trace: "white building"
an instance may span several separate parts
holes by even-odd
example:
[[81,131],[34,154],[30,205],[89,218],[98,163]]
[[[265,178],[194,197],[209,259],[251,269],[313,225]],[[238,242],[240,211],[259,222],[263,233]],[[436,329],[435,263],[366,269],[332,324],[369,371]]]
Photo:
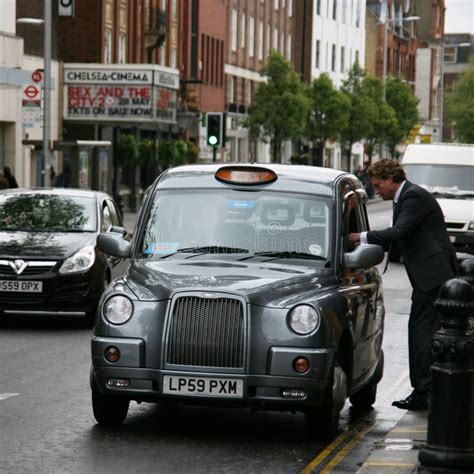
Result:
[[[323,73],[327,73],[332,80],[335,87],[340,88],[343,82],[347,77],[348,72],[356,61],[363,67],[365,63],[365,27],[366,5],[365,0],[313,0],[312,22],[311,79],[317,78]],[[324,166],[341,168],[344,163],[340,143],[326,143]],[[351,163],[346,164],[351,171],[363,162],[363,146],[358,143],[353,146]]]
[[[34,71],[43,68],[43,59],[38,57],[24,55],[24,45],[23,38],[16,36],[16,2],[11,0],[0,0],[0,155],[0,169],[9,165],[20,186],[35,186],[40,183],[43,166],[42,155],[34,151],[32,147],[22,145],[22,141],[27,140],[42,141],[42,122],[41,118],[42,104],[41,99],[42,95],[41,82],[36,83],[32,77]],[[58,108],[58,86],[51,93],[51,140],[57,140],[59,119]],[[54,84],[58,85],[58,63],[53,61],[51,71]],[[30,26],[37,29],[43,26]],[[24,90],[30,85],[29,91]]]

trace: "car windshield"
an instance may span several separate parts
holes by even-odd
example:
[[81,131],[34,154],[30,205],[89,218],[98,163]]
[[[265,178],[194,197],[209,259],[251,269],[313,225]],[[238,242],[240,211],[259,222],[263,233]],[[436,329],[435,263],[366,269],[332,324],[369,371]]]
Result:
[[67,232],[91,232],[96,230],[97,224],[95,199],[90,197],[57,195],[40,193],[36,194],[29,193],[21,194],[0,194],[0,230],[7,231]]
[[159,192],[153,203],[141,241],[139,255],[146,258],[155,256],[161,257],[179,252],[202,253],[237,253],[241,259],[264,252],[266,256],[294,258],[311,257],[315,260],[325,260],[330,253],[331,231],[331,201],[325,197],[263,191],[259,192],[246,192],[222,189],[197,191],[176,190]]
[[404,167],[409,180],[425,187],[431,192],[457,195],[470,194],[474,193],[473,166],[449,165],[441,165],[407,164]]

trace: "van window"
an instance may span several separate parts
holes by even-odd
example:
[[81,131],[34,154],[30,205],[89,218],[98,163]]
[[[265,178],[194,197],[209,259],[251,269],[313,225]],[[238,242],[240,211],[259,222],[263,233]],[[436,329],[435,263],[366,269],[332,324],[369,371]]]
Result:
[[453,165],[421,164],[406,164],[404,167],[408,179],[414,183],[432,188],[437,187],[456,188],[460,191],[470,191],[474,192],[474,182],[473,175],[474,167],[470,166]]

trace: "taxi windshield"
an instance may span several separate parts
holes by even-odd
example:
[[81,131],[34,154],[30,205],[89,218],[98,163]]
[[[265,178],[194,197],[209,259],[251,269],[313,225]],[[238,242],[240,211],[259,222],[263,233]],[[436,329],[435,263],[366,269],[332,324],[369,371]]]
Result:
[[272,192],[268,191],[250,192],[218,189],[197,191],[175,190],[159,192],[152,205],[139,248],[139,256],[144,258],[159,257],[180,252],[201,253],[239,253],[243,258],[245,255],[286,253],[290,257],[312,257],[316,260],[327,259],[330,251],[331,233],[331,200],[326,197]]

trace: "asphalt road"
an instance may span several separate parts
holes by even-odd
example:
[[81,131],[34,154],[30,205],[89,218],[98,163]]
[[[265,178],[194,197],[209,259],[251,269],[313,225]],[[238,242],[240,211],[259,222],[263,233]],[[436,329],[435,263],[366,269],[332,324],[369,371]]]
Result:
[[[409,284],[401,265],[392,263],[384,277],[386,320],[384,347],[386,364],[384,377],[379,386],[378,399],[373,411],[355,416],[347,403],[342,414],[339,437],[331,445],[318,444],[306,437],[303,414],[295,414],[207,408],[188,406],[161,406],[132,403],[126,422],[119,429],[101,428],[95,422],[91,410],[89,380],[91,331],[82,329],[80,317],[6,314],[0,322],[0,472],[12,473],[153,472],[208,472],[225,473],[248,472],[355,472],[370,452],[405,412],[391,407],[391,400],[405,396],[409,391],[407,364],[406,328],[409,305]],[[378,202],[368,206],[372,228],[383,227],[389,224],[391,207],[389,203]]]

